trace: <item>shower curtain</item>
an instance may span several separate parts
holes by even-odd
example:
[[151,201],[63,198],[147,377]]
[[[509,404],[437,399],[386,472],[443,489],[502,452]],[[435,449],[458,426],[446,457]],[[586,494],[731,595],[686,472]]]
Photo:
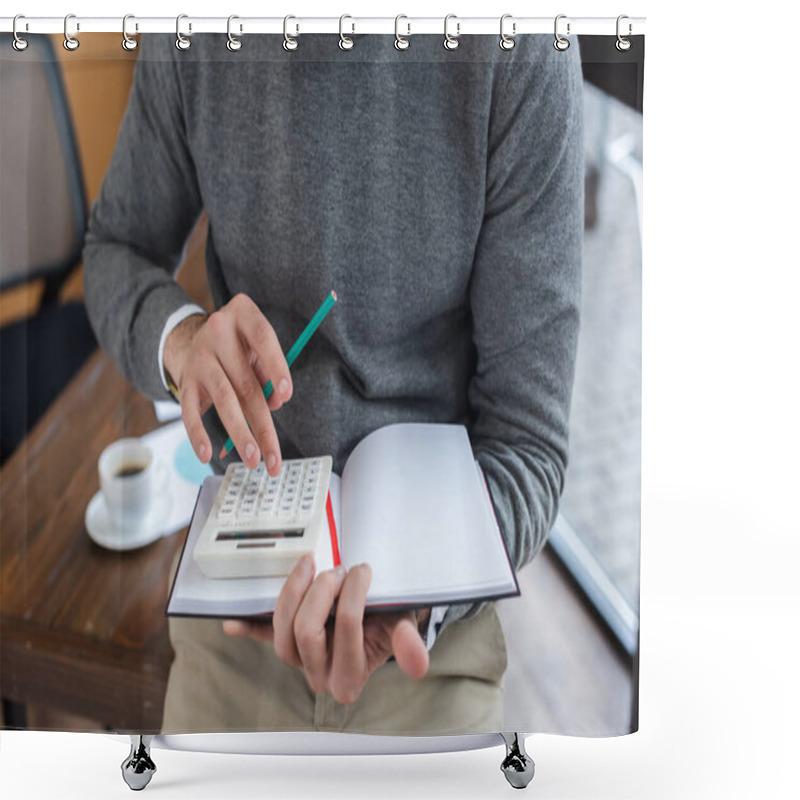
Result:
[[[286,18],[283,34],[246,35],[232,18],[226,34],[189,31],[138,34],[130,19],[122,48],[119,33],[49,34],[3,35],[0,42],[1,276],[3,462],[0,489],[0,684],[4,728],[132,733],[337,732],[417,736],[519,731],[610,737],[637,730],[641,376],[641,198],[644,37],[576,35],[556,20],[554,34],[521,34],[510,17],[492,34],[466,34],[455,16],[436,34],[415,32],[398,17],[394,34],[362,33],[343,17],[337,34],[305,33],[301,22]],[[403,423],[464,426],[514,576],[513,591],[364,611],[365,595],[377,577],[361,564],[293,573],[272,620],[166,614],[200,489],[228,466],[219,450],[229,434],[247,467],[329,454],[339,475],[354,447],[374,430]],[[332,288],[338,304],[290,369],[282,358]],[[130,479],[109,467],[121,439],[141,454]],[[395,462],[387,481],[425,465]],[[423,568],[410,551],[399,571]],[[269,379],[276,389],[268,401],[258,391]],[[436,566],[448,575],[453,553]]]

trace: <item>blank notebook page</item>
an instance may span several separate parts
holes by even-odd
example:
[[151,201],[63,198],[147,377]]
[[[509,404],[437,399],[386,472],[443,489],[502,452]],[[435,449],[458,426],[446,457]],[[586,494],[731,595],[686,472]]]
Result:
[[397,594],[452,595],[453,589],[468,587],[467,598],[484,588],[507,584],[509,576],[508,559],[464,428],[460,425],[403,424],[384,427],[367,436],[353,451],[344,469],[342,489],[342,550],[348,567],[365,561],[372,567],[373,579],[368,599],[372,602],[389,602]]

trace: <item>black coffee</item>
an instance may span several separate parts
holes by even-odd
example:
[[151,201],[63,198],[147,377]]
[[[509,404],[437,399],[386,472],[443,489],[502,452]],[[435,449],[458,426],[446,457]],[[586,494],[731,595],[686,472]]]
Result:
[[115,474],[115,477],[123,478],[132,477],[141,473],[147,468],[147,465],[141,464],[123,464]]

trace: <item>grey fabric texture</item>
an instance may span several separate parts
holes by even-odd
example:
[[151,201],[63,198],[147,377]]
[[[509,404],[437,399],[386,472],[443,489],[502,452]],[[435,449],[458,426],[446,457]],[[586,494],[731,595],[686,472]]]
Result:
[[[511,559],[518,569],[539,552],[554,521],[567,462],[569,412],[579,321],[583,205],[582,84],[577,41],[565,52],[556,51],[549,36],[521,36],[513,51],[500,50],[496,36],[464,36],[457,51],[444,50],[440,36],[414,36],[409,50],[399,53],[388,36],[356,36],[354,49],[342,53],[336,36],[303,35],[296,52],[286,53],[278,36],[247,36],[239,53],[226,51],[226,37],[203,34],[184,53],[176,50],[173,36],[145,35],[126,114],[100,196],[93,207],[84,258],[87,307],[99,340],[132,383],[152,398],[166,399],[156,360],[160,335],[169,315],[189,300],[174,279],[188,235],[202,210],[208,214],[207,275],[216,308],[240,292],[251,296],[274,327],[286,352],[331,288],[341,300],[293,366],[293,399],[274,415],[285,458],[331,453],[338,472],[355,444],[375,428],[402,421],[465,423],[475,454],[486,476]],[[215,453],[227,436],[211,414],[207,418]],[[478,610],[476,605],[449,608],[444,625]]]

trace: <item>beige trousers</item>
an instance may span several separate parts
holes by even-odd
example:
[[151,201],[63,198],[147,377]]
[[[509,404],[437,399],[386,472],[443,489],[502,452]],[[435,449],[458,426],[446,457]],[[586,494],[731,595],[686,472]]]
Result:
[[471,619],[453,623],[440,635],[430,653],[430,668],[424,678],[416,680],[403,674],[392,660],[374,672],[357,701],[347,705],[337,703],[329,693],[314,693],[301,670],[280,662],[271,643],[224,635],[220,619],[169,618],[169,633],[175,656],[169,678],[161,733],[316,731],[401,735],[438,735],[499,732],[503,730],[503,677],[507,661],[504,635],[493,604]]

